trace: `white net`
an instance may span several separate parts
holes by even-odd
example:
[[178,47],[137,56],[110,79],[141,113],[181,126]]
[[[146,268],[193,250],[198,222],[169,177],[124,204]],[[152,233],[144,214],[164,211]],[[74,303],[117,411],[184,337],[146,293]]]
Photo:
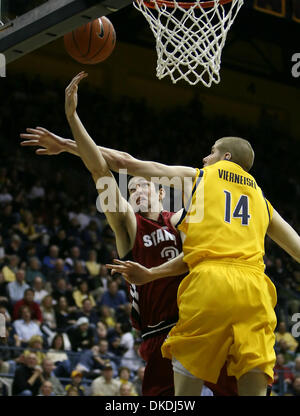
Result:
[[218,84],[220,80],[221,57],[223,48],[225,44],[228,32],[245,0],[226,0],[204,1],[196,0],[191,3],[178,2],[174,0],[167,1],[163,0],[134,0],[134,5],[146,18],[156,39],[157,61],[156,73],[159,79],[170,76],[174,84],[182,79],[194,86],[200,81],[208,88],[214,83]]

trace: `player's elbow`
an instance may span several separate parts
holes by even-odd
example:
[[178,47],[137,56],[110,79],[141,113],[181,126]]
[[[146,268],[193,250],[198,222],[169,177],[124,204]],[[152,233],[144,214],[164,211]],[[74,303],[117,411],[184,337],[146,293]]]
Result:
[[94,169],[90,171],[91,174],[95,183],[101,178],[108,176],[109,171],[106,169]]
[[119,170],[122,169],[127,169],[127,170],[132,167],[133,164],[135,159],[129,154],[125,152],[122,152],[116,160],[116,165]]

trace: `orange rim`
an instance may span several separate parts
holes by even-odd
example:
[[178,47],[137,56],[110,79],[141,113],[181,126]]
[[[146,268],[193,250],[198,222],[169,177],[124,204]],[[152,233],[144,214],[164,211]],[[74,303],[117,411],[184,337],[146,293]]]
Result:
[[[144,3],[145,6],[149,8],[155,8],[155,3],[160,7],[165,6],[170,8],[174,8],[175,4],[180,6],[181,8],[188,9],[194,6],[195,6],[195,2],[187,2],[187,3],[171,1],[163,0],[136,0],[136,2],[140,2]],[[214,6],[215,5],[215,1],[200,1],[202,7],[205,8],[210,8]],[[232,0],[220,0],[219,3],[221,5],[227,4],[232,2]]]

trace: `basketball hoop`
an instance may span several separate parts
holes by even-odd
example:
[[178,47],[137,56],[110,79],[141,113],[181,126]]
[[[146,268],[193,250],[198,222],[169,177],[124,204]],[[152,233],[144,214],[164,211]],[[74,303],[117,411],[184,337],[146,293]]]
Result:
[[134,0],[134,7],[142,13],[148,22],[156,39],[157,63],[156,73],[159,80],[169,75],[174,84],[182,79],[194,86],[200,81],[207,87],[211,87],[212,83],[218,84],[220,80],[221,56],[228,32],[245,0],[220,0],[208,1],[196,0],[192,2],[178,2],[174,0]]

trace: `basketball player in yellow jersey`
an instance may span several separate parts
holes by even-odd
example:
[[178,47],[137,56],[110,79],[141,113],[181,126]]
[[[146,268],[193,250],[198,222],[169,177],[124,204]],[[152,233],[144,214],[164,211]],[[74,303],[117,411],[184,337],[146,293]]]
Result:
[[[162,355],[173,360],[175,395],[200,395],[203,380],[215,383],[222,367],[226,362],[228,375],[236,376],[240,395],[265,395],[268,382],[272,380],[275,361],[274,344],[276,289],[264,272],[264,241],[266,233],[295,259],[300,262],[300,237],[281,217],[264,197],[255,180],[248,172],[254,162],[254,153],[248,141],[238,138],[228,137],[216,141],[209,156],[203,159],[204,168],[188,172],[188,168],[176,169],[179,176],[190,174],[194,176],[193,189],[184,214],[178,227],[185,235],[182,255],[159,267],[148,269],[133,262],[123,262],[116,260],[116,265],[107,265],[112,269],[121,273],[130,283],[141,284],[160,278],[189,271],[188,277],[184,278],[178,290],[179,321],[171,331],[162,348]],[[143,175],[143,161],[136,161],[130,164],[130,171],[134,173],[134,163],[139,174]],[[162,165],[160,175],[165,176],[171,174],[172,168]],[[144,175],[151,175],[151,166],[144,161]]]

